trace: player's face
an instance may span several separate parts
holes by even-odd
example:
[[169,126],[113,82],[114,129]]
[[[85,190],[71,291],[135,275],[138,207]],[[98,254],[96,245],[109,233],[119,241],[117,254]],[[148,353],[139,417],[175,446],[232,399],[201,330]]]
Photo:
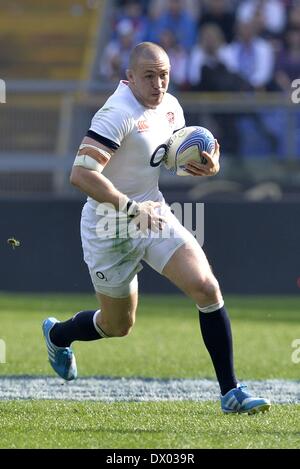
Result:
[[158,55],[156,60],[152,60],[140,59],[136,67],[128,72],[128,77],[131,89],[136,98],[146,107],[151,108],[156,108],[161,103],[168,88],[169,82],[170,66],[168,58],[163,55]]

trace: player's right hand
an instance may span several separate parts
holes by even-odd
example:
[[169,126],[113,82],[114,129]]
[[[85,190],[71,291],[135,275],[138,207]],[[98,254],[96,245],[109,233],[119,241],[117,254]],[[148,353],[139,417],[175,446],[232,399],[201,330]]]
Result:
[[138,226],[139,230],[144,233],[149,229],[154,232],[157,232],[163,230],[164,225],[166,222],[166,218],[159,214],[158,208],[162,206],[161,202],[146,201],[139,203],[139,214],[133,219],[134,223]]
[[215,149],[213,154],[210,154],[204,151],[201,152],[201,156],[205,157],[206,162],[205,164],[198,162],[194,161],[190,161],[190,162],[186,164],[186,171],[190,174],[194,176],[214,176],[219,172],[220,168],[219,160],[220,156],[220,146],[217,140],[215,140]]

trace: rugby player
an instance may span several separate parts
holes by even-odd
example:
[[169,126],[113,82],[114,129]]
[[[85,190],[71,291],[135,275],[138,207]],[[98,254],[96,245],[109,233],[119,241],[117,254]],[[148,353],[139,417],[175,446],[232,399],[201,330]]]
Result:
[[[224,413],[253,413],[268,410],[270,406],[269,400],[252,396],[239,384],[234,372],[232,339],[230,323],[218,282],[213,273],[204,252],[192,234],[180,224],[165,202],[158,185],[162,148],[173,133],[185,126],[184,112],[176,98],[167,93],[170,75],[170,63],[167,53],[159,46],[150,42],[138,44],[132,51],[126,81],[121,81],[117,89],[92,119],[91,126],[83,140],[75,159],[70,179],[72,184],[88,196],[81,218],[81,233],[84,256],[99,303],[98,311],[81,311],[67,321],[61,322],[54,318],[44,320],[43,329],[50,363],[59,376],[67,380],[76,379],[77,371],[75,357],[71,347],[73,340],[87,341],[126,336],[134,325],[138,301],[138,285],[137,276],[143,261],[167,278],[195,302],[198,308],[201,331],[205,345],[210,355],[221,390],[221,407]],[[213,176],[219,172],[219,145],[217,141],[214,154],[203,153],[209,163],[205,165],[195,162],[187,163],[186,170],[191,175],[197,177]],[[123,235],[130,225],[136,228],[133,236]],[[107,230],[107,221],[111,220],[111,226]],[[171,236],[157,236],[166,232]]]

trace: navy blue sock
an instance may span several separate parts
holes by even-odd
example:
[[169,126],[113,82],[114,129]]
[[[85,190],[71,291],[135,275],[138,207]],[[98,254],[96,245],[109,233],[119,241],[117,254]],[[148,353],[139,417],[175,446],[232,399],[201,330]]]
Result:
[[228,391],[237,386],[237,382],[234,371],[233,360],[233,351],[230,321],[225,308],[223,307],[220,309],[210,313],[203,313],[199,311],[199,318],[201,331],[205,345],[211,357],[217,377],[220,387],[222,396],[228,392]]
[[73,341],[77,340],[82,341],[87,341],[98,340],[102,338],[99,333],[95,328],[93,320],[94,315],[96,311],[83,311],[74,315],[73,317],[66,321],[57,323],[54,325],[50,332],[50,338],[54,345],[61,347],[69,347]]

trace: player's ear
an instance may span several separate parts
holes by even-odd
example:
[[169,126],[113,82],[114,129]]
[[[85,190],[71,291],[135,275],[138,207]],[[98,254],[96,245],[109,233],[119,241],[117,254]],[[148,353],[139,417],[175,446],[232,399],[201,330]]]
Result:
[[127,69],[126,71],[126,75],[129,82],[134,84],[134,78],[133,73],[131,69]]

